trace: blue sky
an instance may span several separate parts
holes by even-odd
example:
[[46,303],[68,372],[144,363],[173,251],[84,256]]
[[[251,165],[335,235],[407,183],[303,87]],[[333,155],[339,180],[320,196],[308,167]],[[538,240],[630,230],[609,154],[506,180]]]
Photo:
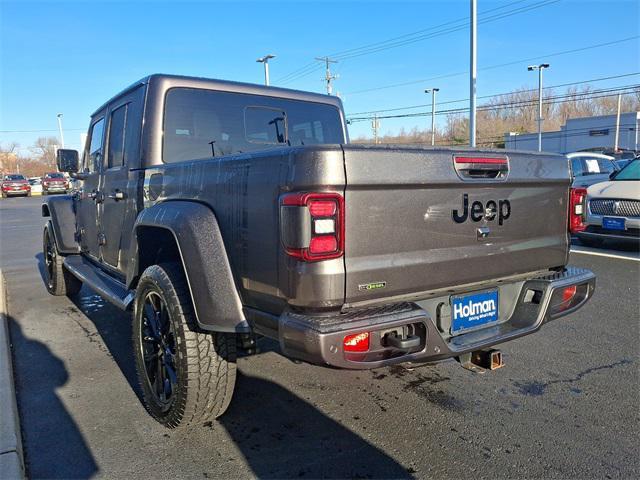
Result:
[[[0,1],[0,144],[18,140],[24,152],[38,136],[57,135],[56,113],[63,112],[66,147],[79,148],[81,131],[87,128],[89,114],[112,95],[146,74],[161,72],[263,83],[263,70],[254,59],[269,52],[278,56],[271,62],[271,84],[319,92],[324,91],[322,67],[285,85],[279,79],[313,61],[316,56],[330,55],[469,17],[469,0],[425,1],[406,2],[360,1],[288,2],[58,2]],[[536,87],[537,75],[525,70],[530,61],[491,70],[485,67],[535,57],[552,64],[545,74],[546,86],[640,71],[640,2],[636,0],[544,0],[543,6],[478,25],[478,96],[505,92],[520,87]],[[333,85],[343,98],[347,114],[430,102],[423,88],[439,86],[438,101],[468,98],[468,78],[465,74],[393,88],[365,91],[377,87],[420,80],[468,70],[469,33],[464,29],[362,56],[342,60],[334,69],[341,76]],[[541,0],[478,0],[479,19],[536,6]],[[382,133],[426,125],[428,117],[382,121]],[[625,42],[566,55],[548,56],[555,53],[636,36]],[[640,83],[640,75],[592,84],[601,87]],[[351,137],[371,133],[369,121],[351,125]]]

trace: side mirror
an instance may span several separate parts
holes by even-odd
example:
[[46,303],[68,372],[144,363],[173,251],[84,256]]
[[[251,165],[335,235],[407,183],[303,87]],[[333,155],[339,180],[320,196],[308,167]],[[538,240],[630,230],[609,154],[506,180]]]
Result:
[[56,156],[58,170],[62,172],[74,173],[78,171],[79,165],[79,155],[77,150],[67,149],[58,149]]

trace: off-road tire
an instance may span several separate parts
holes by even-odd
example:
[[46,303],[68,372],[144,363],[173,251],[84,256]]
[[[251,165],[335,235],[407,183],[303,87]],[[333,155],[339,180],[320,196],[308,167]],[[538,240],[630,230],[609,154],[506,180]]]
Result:
[[[138,380],[145,406],[150,414],[159,422],[169,428],[183,427],[214,420],[225,412],[229,405],[234,391],[236,375],[236,339],[234,334],[205,332],[198,329],[188,285],[181,265],[177,263],[165,263],[148,267],[143,273],[137,286],[133,317],[132,340]],[[175,349],[171,362],[175,370],[177,381],[169,399],[164,402],[156,395],[145,367],[143,349],[144,329],[149,327],[144,312],[145,300],[153,292],[161,297],[166,305]]]
[[49,223],[44,227],[43,238],[44,277],[45,286],[50,294],[56,296],[61,296],[65,295],[70,296],[76,295],[80,290],[83,283],[67,270],[63,263],[64,257],[59,254],[54,236],[50,230]]

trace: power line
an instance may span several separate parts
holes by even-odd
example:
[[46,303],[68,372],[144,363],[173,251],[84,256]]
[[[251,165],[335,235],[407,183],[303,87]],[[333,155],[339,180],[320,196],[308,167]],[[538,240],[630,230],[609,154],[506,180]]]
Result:
[[[640,34],[635,36],[629,37],[621,39],[574,49],[526,58],[480,68],[479,70],[490,70],[537,60],[544,58],[548,58],[565,55],[617,44],[633,40],[640,38]],[[352,95],[393,88],[417,84],[447,78],[469,74],[468,71],[452,73],[400,83],[386,85],[348,92],[344,93],[348,95]]]
[[[418,34],[427,31],[436,29],[446,25],[458,23],[464,20],[463,24],[400,41],[394,41],[394,39],[390,39],[365,46],[343,51],[331,56],[338,60],[344,60],[374,53],[392,48],[395,48],[459,31],[467,28],[469,24],[469,16],[464,18],[452,21],[436,26],[401,36],[395,38],[401,38]],[[483,24],[509,17],[521,13],[556,3],[562,0],[543,0],[535,3],[481,19],[478,23]],[[285,85],[299,79],[309,75],[319,69],[318,65],[310,63],[278,79],[278,83]],[[496,8],[483,12],[484,14],[519,3],[521,1],[516,1],[501,7]]]
[[[602,81],[640,75],[640,72],[633,72],[635,73],[630,73],[598,78],[589,80],[572,82],[545,87],[543,90],[548,90],[550,89]],[[371,114],[394,111],[414,109],[415,108],[431,107],[431,104],[421,104],[409,106],[375,110],[371,111],[357,112],[347,115],[348,116]],[[537,89],[533,89],[519,90],[515,92],[506,92],[487,95],[476,97],[479,99],[491,98],[496,96],[507,95],[511,93],[524,93],[537,91]],[[439,105],[466,102],[470,99],[466,98],[464,99],[452,100],[444,102],[439,102]]]
[[[549,97],[545,99],[544,104],[566,103],[570,101],[576,101],[588,98],[600,98],[614,95],[618,93],[633,93],[632,89],[640,88],[640,84],[626,86],[608,89],[594,90],[589,92],[579,93],[572,93]],[[537,105],[537,100],[525,100],[517,102],[507,102],[499,104],[489,105],[485,105],[478,107],[479,111],[497,110],[503,108],[513,108]],[[431,114],[430,112],[418,112],[414,113],[400,114],[394,115],[378,116],[379,119],[420,117]],[[436,115],[464,113],[470,109],[462,107],[461,108],[442,110],[435,112]],[[348,120],[352,123],[362,121],[370,120],[372,116],[364,116],[362,117],[352,117]],[[553,100],[566,98],[566,100],[559,102],[554,102]],[[606,95],[598,95],[602,93],[606,93]]]

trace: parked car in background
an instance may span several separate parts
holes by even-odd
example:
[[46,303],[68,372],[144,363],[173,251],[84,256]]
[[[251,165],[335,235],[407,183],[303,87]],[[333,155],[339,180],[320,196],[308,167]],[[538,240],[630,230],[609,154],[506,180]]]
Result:
[[609,180],[609,175],[621,169],[615,162],[615,157],[594,152],[575,152],[566,155],[570,162],[572,174],[572,184],[570,192],[570,230],[571,234],[576,234],[580,231],[584,230],[585,226],[583,222],[583,203],[589,186],[600,182]]
[[28,181],[31,187],[31,193],[37,195],[41,195],[43,190],[42,183],[42,178],[40,177],[31,177]]
[[6,174],[2,180],[1,186],[2,198],[19,195],[24,196],[31,196],[31,188],[25,176],[21,174]]
[[42,190],[43,195],[47,195],[51,193],[68,193],[70,190],[70,186],[69,181],[65,174],[60,172],[52,172],[45,175],[42,183],[43,191]]
[[588,188],[584,205],[584,229],[576,234],[582,243],[588,246],[600,246],[606,240],[612,240],[639,245],[640,241],[640,159],[634,159],[625,168],[617,172],[612,173],[610,180],[592,185]]

